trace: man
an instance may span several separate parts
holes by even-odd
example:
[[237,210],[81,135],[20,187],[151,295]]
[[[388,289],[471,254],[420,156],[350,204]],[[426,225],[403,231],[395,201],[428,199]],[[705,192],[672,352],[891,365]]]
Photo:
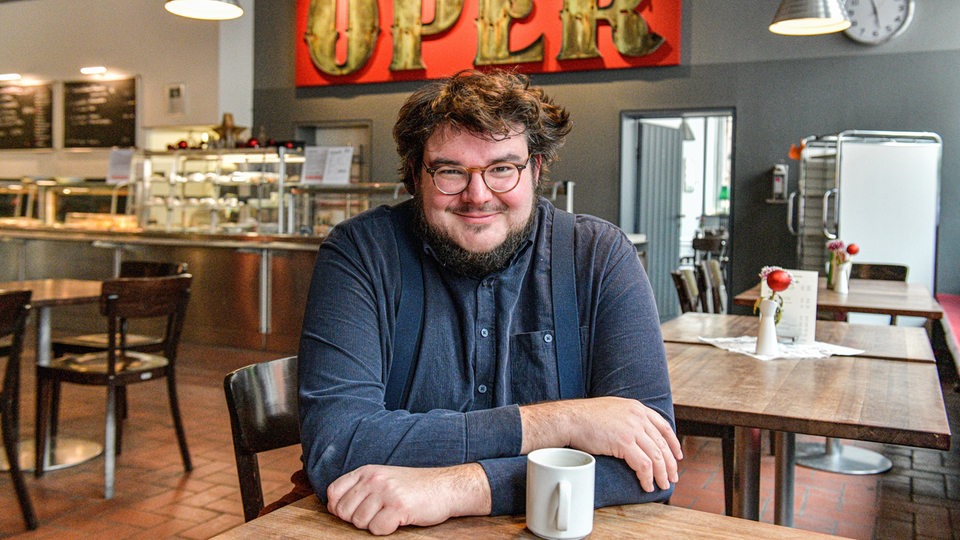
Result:
[[[596,506],[667,499],[676,480],[680,445],[673,431],[672,404],[659,322],[651,290],[633,247],[619,229],[594,217],[577,215],[573,236],[584,397],[561,400],[550,278],[552,254],[551,233],[560,211],[537,193],[571,126],[567,113],[519,74],[497,71],[489,73],[464,72],[416,91],[401,108],[394,133],[402,163],[399,171],[414,200],[392,207],[379,207],[338,225],[319,250],[303,326],[299,357],[301,428],[306,474],[330,512],[375,534],[387,534],[404,525],[432,525],[454,516],[524,512],[525,455],[536,448],[569,446],[597,455]],[[408,335],[397,334],[402,288],[404,254],[422,271],[422,325]],[[395,411],[385,406],[395,352],[416,340],[409,382]],[[412,232],[409,252],[399,237]]]

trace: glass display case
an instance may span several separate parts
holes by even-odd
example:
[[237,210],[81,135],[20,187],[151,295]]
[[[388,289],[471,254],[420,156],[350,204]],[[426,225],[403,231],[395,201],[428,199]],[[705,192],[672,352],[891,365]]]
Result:
[[242,233],[323,235],[340,221],[378,204],[392,204],[408,196],[401,183],[367,183],[353,182],[342,184],[309,183],[301,181],[305,159],[303,149],[280,148],[244,149],[145,151],[138,152],[133,159],[133,196],[127,212],[137,215],[141,229],[174,232]]

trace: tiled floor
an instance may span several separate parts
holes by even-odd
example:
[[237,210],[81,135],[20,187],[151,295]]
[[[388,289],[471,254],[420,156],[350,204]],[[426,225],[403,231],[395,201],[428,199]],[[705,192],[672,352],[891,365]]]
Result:
[[[229,424],[222,392],[222,378],[229,370],[279,354],[202,347],[185,343],[179,373],[180,394],[194,466],[193,473],[184,474],[171,424],[163,383],[146,383],[130,390],[130,416],[124,428],[124,452],[118,459],[116,495],[110,502],[102,499],[102,458],[79,466],[49,473],[39,480],[28,474],[28,483],[41,525],[37,531],[25,533],[8,475],[0,475],[0,537],[33,538],[207,538],[242,522]],[[955,446],[949,453],[873,445],[895,461],[895,470],[883,475],[859,476],[838,475],[797,467],[796,527],[857,538],[960,538],[960,455]],[[690,438],[673,504],[719,513],[723,511],[719,448],[716,440]],[[72,385],[64,387],[63,434],[98,439],[102,437],[103,390]],[[299,464],[297,447],[264,454],[260,459],[267,501],[273,500],[287,491],[289,475]],[[33,432],[33,371],[25,366],[22,429],[26,437]],[[763,457],[762,521],[772,522],[772,456]],[[954,434],[959,433],[960,395],[954,392],[952,377],[943,384]]]

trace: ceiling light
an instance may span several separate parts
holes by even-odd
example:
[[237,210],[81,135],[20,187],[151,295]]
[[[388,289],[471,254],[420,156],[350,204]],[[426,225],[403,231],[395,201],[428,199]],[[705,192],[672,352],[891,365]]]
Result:
[[165,3],[165,9],[174,14],[189,18],[208,20],[226,20],[238,18],[243,14],[243,10],[239,5],[237,0],[167,0]]
[[772,23],[769,27],[770,32],[785,35],[817,35],[842,31],[850,27],[851,23],[845,13],[841,0],[782,0]]
[[86,75],[101,75],[107,73],[107,68],[103,66],[91,66],[89,67],[82,67],[80,70],[81,74]]
[[0,73],[0,81],[14,81],[19,80],[23,77],[18,73]]

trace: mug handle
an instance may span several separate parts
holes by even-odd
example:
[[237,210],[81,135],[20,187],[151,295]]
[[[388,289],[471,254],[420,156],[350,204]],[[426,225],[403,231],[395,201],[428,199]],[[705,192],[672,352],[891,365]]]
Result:
[[571,499],[571,485],[569,481],[565,480],[561,480],[558,484],[559,495],[558,499],[557,522],[557,529],[560,531],[567,531],[569,524],[570,505]]

